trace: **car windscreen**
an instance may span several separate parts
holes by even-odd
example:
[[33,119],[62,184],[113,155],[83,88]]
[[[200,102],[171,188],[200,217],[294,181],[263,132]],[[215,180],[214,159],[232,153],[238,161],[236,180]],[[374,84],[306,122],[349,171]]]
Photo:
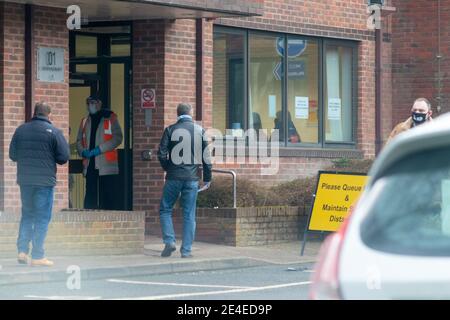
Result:
[[427,256],[450,256],[450,148],[446,148],[410,155],[395,164],[379,179],[374,183],[372,190],[378,190],[370,208],[368,213],[361,226],[361,236],[364,243],[373,249],[396,254]]

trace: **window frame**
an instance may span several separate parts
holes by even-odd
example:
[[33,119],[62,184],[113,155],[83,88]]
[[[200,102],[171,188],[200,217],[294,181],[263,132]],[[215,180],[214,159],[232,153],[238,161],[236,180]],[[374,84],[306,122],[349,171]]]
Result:
[[[281,87],[282,96],[281,99],[281,108],[284,124],[284,132],[279,134],[283,136],[283,141],[280,141],[280,148],[286,148],[290,150],[301,149],[350,149],[352,150],[357,149],[358,114],[359,92],[358,73],[359,59],[358,53],[360,41],[342,39],[310,36],[306,35],[272,31],[219,25],[213,25],[213,33],[237,34],[244,37],[244,104],[244,130],[249,130],[249,95],[251,83],[249,78],[250,70],[250,37],[252,34],[257,35],[266,35],[276,37],[282,37],[286,47],[289,39],[303,39],[309,41],[316,41],[318,48],[318,143],[291,143],[286,140],[288,128],[287,124],[288,120],[288,72],[284,72]],[[331,45],[334,46],[347,47],[352,49],[352,68],[351,72],[352,78],[352,109],[351,116],[352,133],[351,136],[352,142],[327,142],[325,132],[326,128],[325,121],[325,111],[326,101],[324,101],[325,91],[324,81],[326,78],[326,48]],[[284,55],[282,61],[284,70],[288,70],[288,53],[285,46]],[[227,90],[226,95],[227,109],[229,105],[229,95]],[[227,117],[227,127],[228,125],[228,115]]]
[[[322,122],[322,148],[333,148],[337,149],[342,148],[356,148],[357,143],[358,105],[358,43],[352,41],[337,39],[328,39],[324,38],[322,47],[321,64],[322,68],[321,79],[322,88],[321,86],[322,110],[321,114]],[[325,132],[326,128],[325,123],[325,109],[326,101],[324,101],[325,93],[325,87],[324,82],[326,78],[326,52],[327,46],[347,47],[352,49],[352,68],[351,72],[352,76],[352,117],[351,121],[352,127],[352,142],[335,142],[337,141],[327,142]]]
[[[217,32],[221,33],[238,35],[243,36],[244,42],[243,48],[244,54],[243,53],[244,73],[244,109],[243,130],[248,130],[248,81],[248,69],[249,71],[248,62],[248,33],[246,29],[236,28],[232,28],[220,26],[214,26],[213,31],[213,43],[214,41],[214,33]],[[226,120],[226,126],[228,126],[230,118],[229,119],[228,108],[230,104],[230,95],[227,87],[225,94],[226,96],[227,109]],[[224,141],[226,138],[226,132],[223,132]],[[214,57],[214,44],[213,46],[213,59]],[[230,74],[227,77],[227,81],[229,81]],[[212,77],[214,82],[214,74]],[[224,129],[227,130],[228,128]],[[214,66],[214,60],[213,63]]]

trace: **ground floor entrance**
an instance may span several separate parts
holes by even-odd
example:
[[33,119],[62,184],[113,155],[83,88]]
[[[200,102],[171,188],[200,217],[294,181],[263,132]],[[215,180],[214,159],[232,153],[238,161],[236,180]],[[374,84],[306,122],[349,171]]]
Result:
[[[92,24],[78,31],[70,33],[70,87],[69,98],[70,142],[71,157],[69,165],[69,208],[83,209],[86,189],[86,180],[82,173],[82,158],[78,155],[76,145],[78,131],[83,117],[87,116],[86,98],[94,94],[100,97],[104,108],[111,110],[116,114],[123,133],[123,143],[118,147],[119,169],[119,174],[108,178],[108,186],[101,182],[98,186],[98,197],[97,201],[99,209],[132,210],[132,115],[130,82],[131,76],[131,25],[126,23],[102,24]],[[99,200],[106,194],[109,201],[107,206]]]

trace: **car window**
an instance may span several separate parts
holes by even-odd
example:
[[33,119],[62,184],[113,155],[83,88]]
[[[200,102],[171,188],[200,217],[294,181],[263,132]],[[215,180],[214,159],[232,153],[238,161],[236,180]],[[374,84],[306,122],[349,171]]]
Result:
[[375,201],[371,201],[372,205],[361,227],[361,236],[364,243],[374,249],[397,254],[435,256],[450,256],[450,148],[439,150],[435,150],[413,155],[399,161],[386,172],[383,177],[375,182],[373,189],[381,189],[377,193]]

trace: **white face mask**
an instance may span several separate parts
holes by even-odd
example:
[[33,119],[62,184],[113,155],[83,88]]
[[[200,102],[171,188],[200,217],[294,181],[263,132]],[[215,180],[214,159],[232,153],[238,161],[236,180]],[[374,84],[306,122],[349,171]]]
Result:
[[97,109],[96,104],[92,103],[89,103],[88,108],[89,113],[91,114],[95,114],[97,111]]

